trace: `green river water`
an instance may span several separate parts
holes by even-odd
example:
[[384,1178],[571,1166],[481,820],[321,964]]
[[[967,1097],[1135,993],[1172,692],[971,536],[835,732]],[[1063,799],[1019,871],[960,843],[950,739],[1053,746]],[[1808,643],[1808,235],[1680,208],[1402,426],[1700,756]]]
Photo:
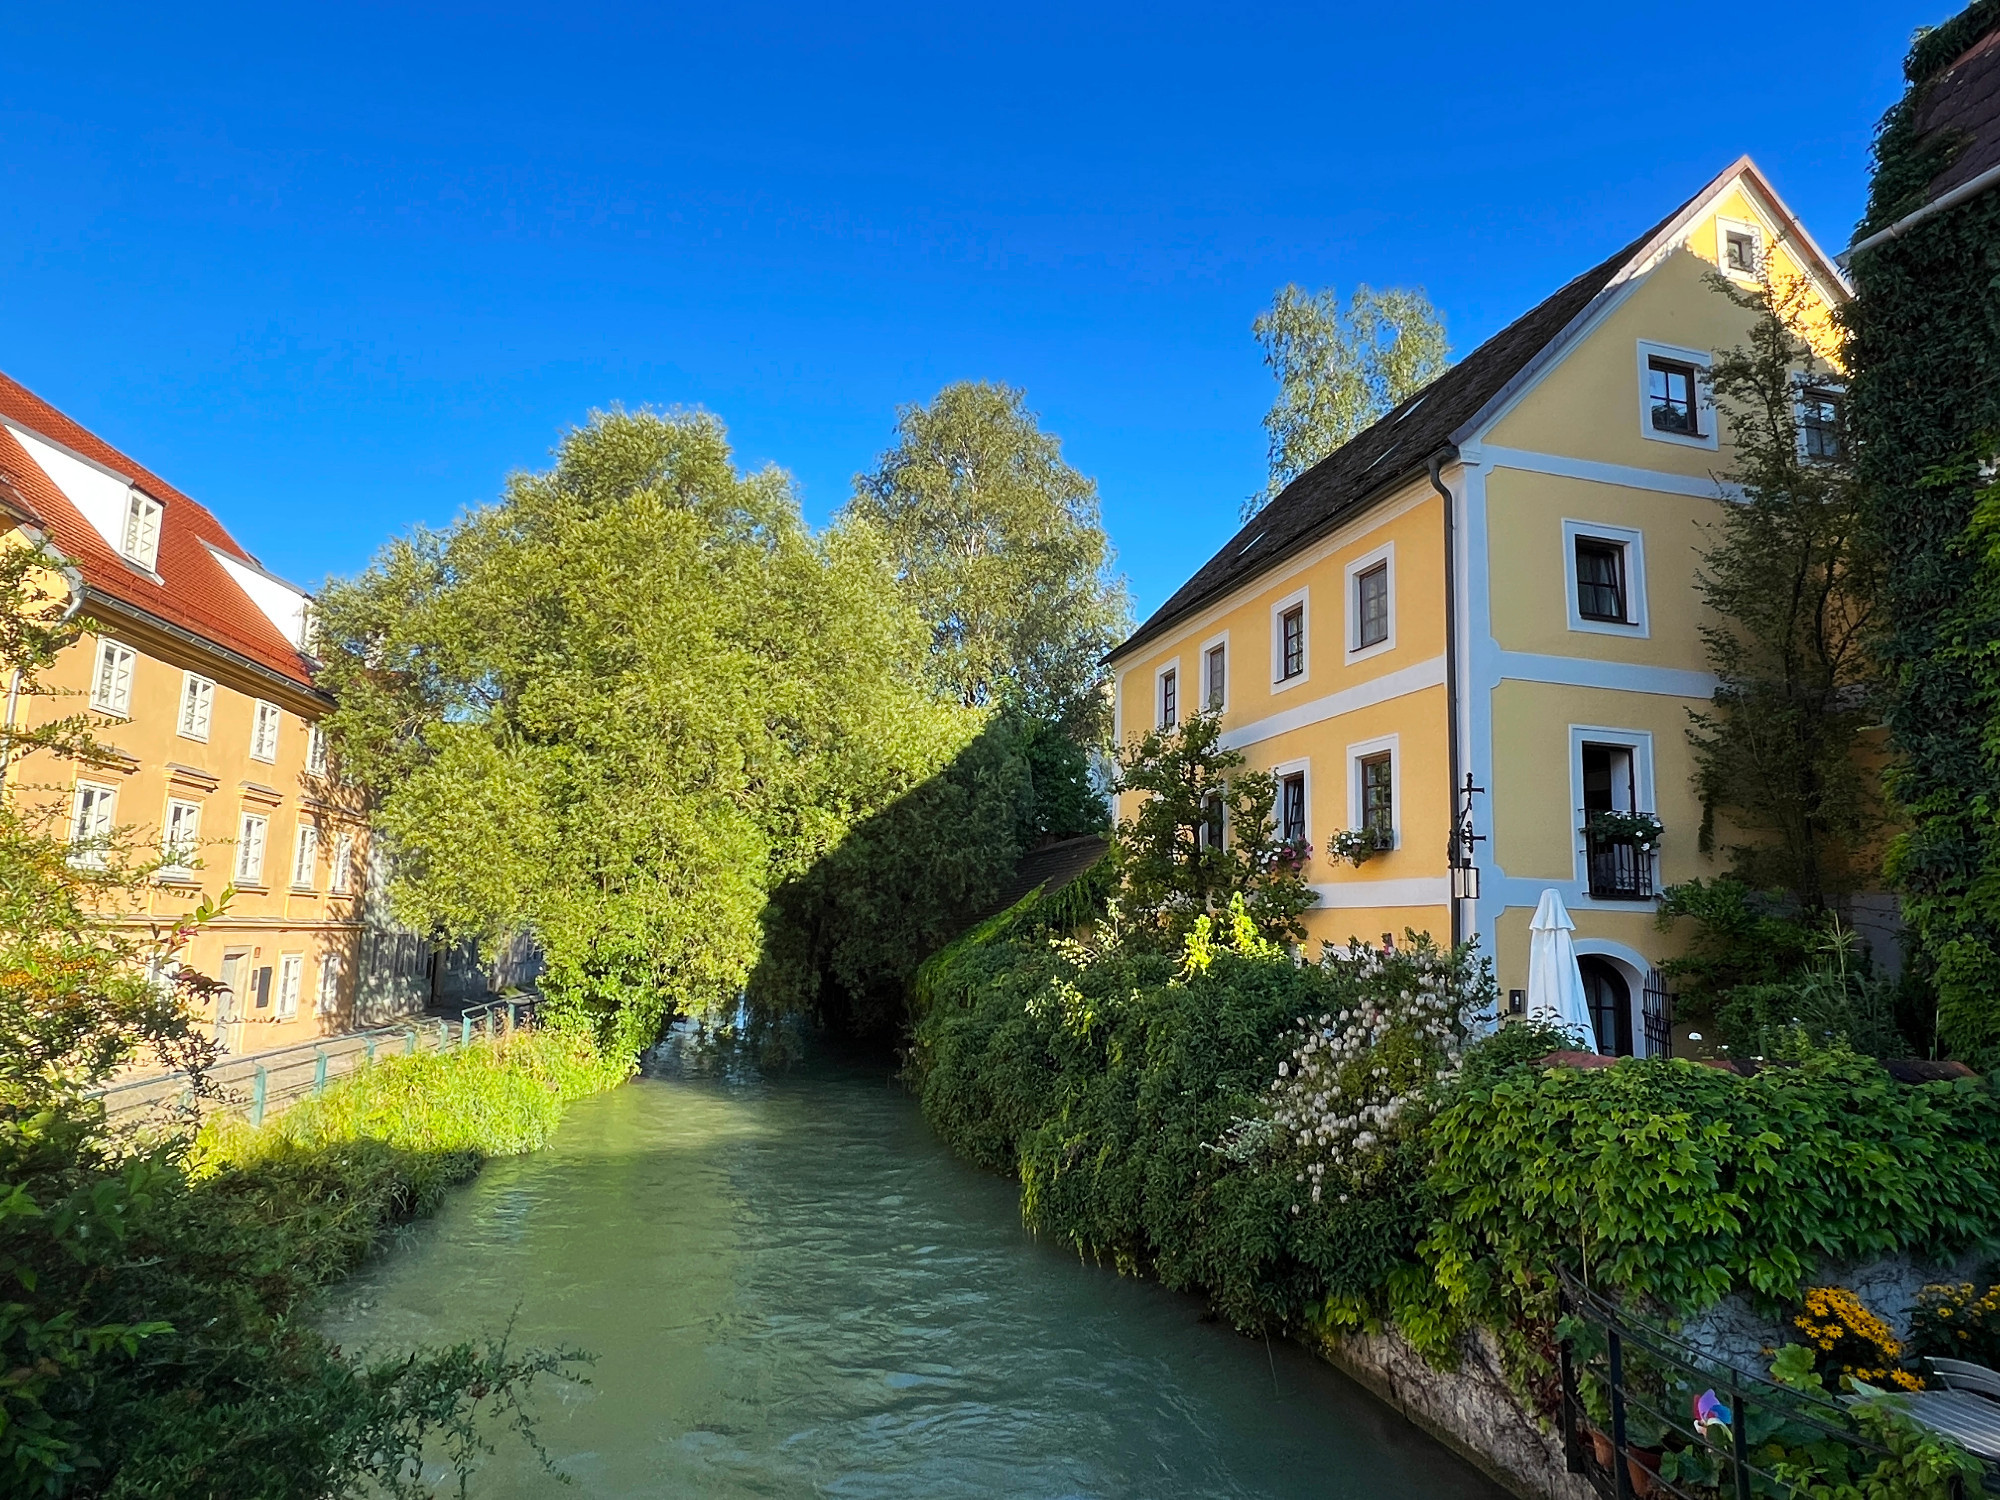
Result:
[[598,1355],[585,1384],[554,1382],[536,1388],[541,1435],[567,1486],[554,1480],[516,1439],[503,1436],[472,1482],[477,1497],[1068,1497],[1490,1497],[1501,1491],[1329,1368],[1290,1347],[1242,1337],[1202,1317],[1199,1302],[1086,1263],[1022,1230],[1014,1184],[972,1170],[948,1155],[883,1069],[823,1062],[768,1075],[741,1065],[671,1063],[574,1109],[548,1150],[495,1163],[396,1249],[344,1286],[324,1322],[350,1348],[463,1338],[514,1323],[520,1343],[581,1345]]

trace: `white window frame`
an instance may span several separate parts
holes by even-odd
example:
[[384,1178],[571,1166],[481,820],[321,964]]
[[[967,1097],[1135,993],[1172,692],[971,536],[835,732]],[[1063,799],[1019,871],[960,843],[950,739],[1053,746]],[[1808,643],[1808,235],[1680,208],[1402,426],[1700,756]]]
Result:
[[164,504],[133,486],[129,493],[119,551],[127,560],[151,573],[156,573],[159,544],[164,522]]
[[352,832],[343,831],[336,834],[329,874],[329,894],[338,895],[349,894],[351,887],[355,840]]
[[279,1020],[290,1020],[296,1018],[302,989],[304,958],[303,953],[286,953],[281,955],[278,969],[275,1017]]
[[[136,666],[137,651],[114,638],[99,637],[93,669],[90,704],[93,711],[120,718],[130,718],[133,680]],[[105,679],[108,663],[112,670],[111,690],[107,693]],[[117,672],[121,666],[123,672],[121,685]]]
[[316,776],[325,776],[328,768],[328,757],[324,731],[317,722],[308,724],[308,738],[306,764],[306,773]]
[[316,1007],[317,1013],[323,1016],[335,1014],[339,1008],[340,990],[343,967],[342,955],[336,952],[326,954],[321,961],[317,980]]
[[[269,815],[245,811],[240,816],[236,859],[234,863],[235,879],[241,885],[260,887],[264,885],[264,871],[268,858]],[[254,840],[252,834],[252,825],[256,825]]]
[[[1578,821],[1584,805],[1582,750],[1587,743],[1629,749],[1633,758],[1632,778],[1635,811],[1657,814],[1654,784],[1653,736],[1650,731],[1599,725],[1569,725],[1569,754],[1571,781],[1570,818]],[[1589,886],[1588,854],[1581,833],[1573,830],[1574,874],[1581,899],[1588,899]],[[1640,904],[1633,902],[1618,902],[1621,908]],[[1658,852],[1653,855],[1657,874]]]
[[252,727],[249,754],[252,759],[273,765],[277,759],[283,713],[279,706],[266,700],[256,699],[253,703]]
[[[1712,366],[1712,355],[1709,351],[1693,349],[1642,339],[1637,341],[1637,409],[1641,436],[1648,440],[1715,452],[1719,445],[1719,420],[1706,377]],[[1650,381],[1649,362],[1654,356],[1693,366],[1697,372],[1694,393],[1698,423],[1702,430],[1701,435],[1693,436],[1662,431],[1653,426],[1649,389]]]
[[[200,826],[203,804],[195,799],[169,798],[162,825],[161,854],[163,861],[160,875],[186,875],[192,872],[195,860],[199,855]],[[189,814],[184,819],[176,815],[182,813]],[[176,828],[177,823],[184,823],[184,827]]]
[[116,807],[118,788],[108,783],[79,780],[74,786],[69,826],[72,864],[91,869],[106,868],[109,842],[115,829]]
[[[1643,531],[1638,529],[1569,518],[1562,522],[1564,558],[1566,618],[1570,631],[1644,639],[1649,637]],[[1623,549],[1627,619],[1624,623],[1584,618],[1580,613],[1576,550],[1579,539],[1614,544]]]
[[[1310,588],[1302,588],[1274,602],[1270,610],[1271,648],[1271,693],[1277,693],[1292,690],[1308,682],[1312,673]],[[1284,659],[1283,616],[1295,607],[1301,608],[1302,671],[1296,676],[1288,679],[1283,676]]]
[[[1178,728],[1186,719],[1182,679],[1179,659],[1175,658],[1157,667],[1153,674],[1152,723],[1155,729]],[[1175,679],[1175,717],[1172,727],[1168,724],[1165,714],[1165,682],[1170,675]]]
[[1403,847],[1404,797],[1402,787],[1402,762],[1399,733],[1350,744],[1346,748],[1348,791],[1348,829],[1357,831],[1364,827],[1364,812],[1361,761],[1387,752],[1391,759],[1392,850]]
[[[1286,778],[1295,774],[1303,775],[1304,838],[1311,845],[1314,839],[1313,798],[1314,789],[1311,760],[1307,756],[1276,764],[1268,768],[1278,792],[1273,808],[1273,837],[1283,840],[1283,784]],[[1314,843],[1316,859],[1320,852]]]
[[[1393,650],[1396,639],[1396,580],[1395,545],[1393,540],[1348,564],[1344,571],[1343,595],[1345,602],[1345,643],[1348,662],[1357,662]],[[1388,633],[1383,641],[1366,647],[1359,645],[1360,628],[1358,587],[1361,574],[1385,562],[1387,566]]]
[[[1197,665],[1202,712],[1226,713],[1229,708],[1230,693],[1229,684],[1231,668],[1229,634],[1226,630],[1202,642],[1197,658]],[[1209,655],[1219,647],[1223,652],[1223,693],[1220,703],[1211,704],[1209,700]]]
[[[181,737],[207,744],[211,736],[216,686],[215,681],[192,671],[184,671],[180,701],[177,712],[176,733]],[[198,724],[191,721],[190,709],[198,704],[200,709]]]
[[297,891],[317,891],[316,885],[319,839],[319,827],[312,822],[302,821],[295,830],[294,851],[291,888]]
[[1802,461],[1815,464],[1828,462],[1807,453],[1805,438],[1806,396],[1809,391],[1821,392],[1837,401],[1845,413],[1849,397],[1846,382],[1838,378],[1816,378],[1807,372],[1801,370],[1793,375],[1793,409],[1797,454]]
[[[1761,281],[1760,272],[1768,252],[1768,237],[1762,225],[1755,222],[1718,216],[1716,220],[1716,265],[1724,275],[1741,283],[1756,285]],[[1728,260],[1728,236],[1732,232],[1749,233],[1753,241],[1754,268],[1751,272],[1738,271],[1730,266]]]

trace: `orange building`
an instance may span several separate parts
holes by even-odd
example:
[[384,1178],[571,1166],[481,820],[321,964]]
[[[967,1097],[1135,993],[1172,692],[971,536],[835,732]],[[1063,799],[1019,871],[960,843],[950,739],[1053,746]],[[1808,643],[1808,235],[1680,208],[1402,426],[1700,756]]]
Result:
[[79,859],[98,858],[113,838],[159,850],[161,863],[140,910],[120,920],[163,926],[234,885],[227,912],[197,934],[184,961],[227,986],[214,1018],[217,1041],[229,1052],[259,1051],[421,1007],[427,990],[429,944],[380,920],[364,809],[330,777],[318,722],[331,703],[314,681],[310,595],[261,567],[204,507],[14,382],[0,374],[0,505],[10,532],[67,560],[62,576],[89,631],[42,678],[42,695],[9,694],[8,723],[26,726],[88,709],[120,763],[108,771],[31,755],[0,772],[0,793],[21,806],[43,805],[65,819]]

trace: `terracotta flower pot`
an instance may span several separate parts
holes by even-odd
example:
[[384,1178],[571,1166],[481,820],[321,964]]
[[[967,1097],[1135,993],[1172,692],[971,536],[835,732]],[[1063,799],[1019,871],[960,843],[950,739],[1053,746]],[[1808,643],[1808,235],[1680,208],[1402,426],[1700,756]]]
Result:
[[1659,1485],[1658,1476],[1662,1455],[1659,1449],[1627,1447],[1627,1470],[1633,1493],[1640,1500],[1646,1500],[1657,1492]]
[[1599,1467],[1608,1472],[1613,1470],[1616,1454],[1612,1436],[1594,1428],[1588,1429],[1595,1459]]

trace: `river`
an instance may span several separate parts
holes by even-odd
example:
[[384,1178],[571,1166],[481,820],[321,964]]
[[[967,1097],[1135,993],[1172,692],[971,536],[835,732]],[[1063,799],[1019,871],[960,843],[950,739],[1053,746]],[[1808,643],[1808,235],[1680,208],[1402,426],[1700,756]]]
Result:
[[1398,1500],[1499,1496],[1498,1488],[1331,1369],[1290,1346],[1242,1337],[1202,1317],[1199,1302],[1086,1263],[1022,1230],[1014,1184],[969,1169],[938,1145],[911,1099],[878,1068],[822,1061],[768,1076],[741,1064],[669,1061],[624,1087],[576,1106],[547,1150],[493,1163],[437,1215],[343,1287],[323,1322],[351,1348],[466,1338],[513,1323],[520,1343],[581,1345],[598,1355],[585,1383],[538,1385],[539,1430],[565,1487],[508,1435],[472,1481],[478,1497],[982,1497],[1394,1497]]

